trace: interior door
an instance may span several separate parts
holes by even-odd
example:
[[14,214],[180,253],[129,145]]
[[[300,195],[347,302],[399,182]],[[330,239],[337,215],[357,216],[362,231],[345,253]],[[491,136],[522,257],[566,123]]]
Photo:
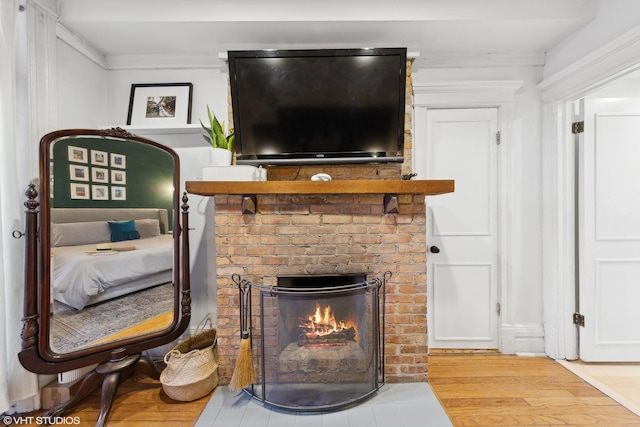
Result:
[[640,127],[640,101],[625,99],[588,99],[583,101],[584,131],[579,137],[579,188],[578,192],[579,256],[579,311],[584,317],[584,327],[579,328],[579,353],[582,360],[591,362],[604,361],[640,361]]
[[433,349],[494,349],[498,348],[497,267],[497,110],[493,108],[477,109],[448,109],[427,111],[425,159],[416,159],[424,170],[426,179],[455,179],[455,192],[427,199],[428,219],[427,243],[430,251],[428,255],[428,293],[429,347]]

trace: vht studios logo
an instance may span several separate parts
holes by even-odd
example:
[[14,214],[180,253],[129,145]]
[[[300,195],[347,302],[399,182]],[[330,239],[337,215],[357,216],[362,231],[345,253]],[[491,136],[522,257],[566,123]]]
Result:
[[80,417],[44,416],[13,416],[5,415],[2,419],[3,424],[8,426],[11,425],[34,425],[32,424],[41,425],[80,425]]

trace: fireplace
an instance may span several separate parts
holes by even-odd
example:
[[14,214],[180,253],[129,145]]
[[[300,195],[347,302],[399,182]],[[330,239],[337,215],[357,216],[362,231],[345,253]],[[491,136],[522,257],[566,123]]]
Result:
[[259,288],[260,314],[257,318],[260,325],[253,325],[252,329],[260,331],[253,343],[260,346],[260,383],[245,390],[263,402],[283,409],[302,412],[312,412],[339,409],[361,401],[372,395],[384,383],[382,349],[384,338],[383,318],[384,314],[384,284],[390,274],[367,283],[365,274],[356,275],[279,277],[275,288],[250,284]]

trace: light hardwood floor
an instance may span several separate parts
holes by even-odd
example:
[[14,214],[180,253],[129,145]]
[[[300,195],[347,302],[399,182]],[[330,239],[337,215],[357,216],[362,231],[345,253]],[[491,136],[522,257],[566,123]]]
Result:
[[440,355],[429,357],[429,378],[431,386],[455,426],[601,426],[605,427],[626,426],[640,426],[640,418],[551,359],[496,355]]
[[[455,426],[465,427],[482,426],[601,426],[605,427],[626,426],[640,426],[640,418],[629,411],[554,361],[546,358],[532,358],[496,355],[438,355],[429,357],[429,374],[430,384]],[[119,388],[108,423],[109,427],[160,426],[192,426],[208,402],[209,396],[187,404],[172,401],[161,390],[159,383],[146,379],[128,380]],[[70,415],[78,417],[82,426],[94,426],[98,417],[101,391],[97,390]]]

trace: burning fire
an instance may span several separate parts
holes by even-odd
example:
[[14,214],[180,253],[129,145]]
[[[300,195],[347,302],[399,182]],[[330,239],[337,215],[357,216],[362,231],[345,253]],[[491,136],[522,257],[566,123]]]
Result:
[[322,340],[323,343],[333,343],[333,345],[340,345],[340,342],[346,342],[347,339],[355,341],[356,331],[354,322],[346,322],[343,320],[337,321],[331,306],[322,307],[316,303],[315,313],[311,314],[306,318],[300,318],[299,327],[304,334],[306,343],[310,344],[314,341]]

